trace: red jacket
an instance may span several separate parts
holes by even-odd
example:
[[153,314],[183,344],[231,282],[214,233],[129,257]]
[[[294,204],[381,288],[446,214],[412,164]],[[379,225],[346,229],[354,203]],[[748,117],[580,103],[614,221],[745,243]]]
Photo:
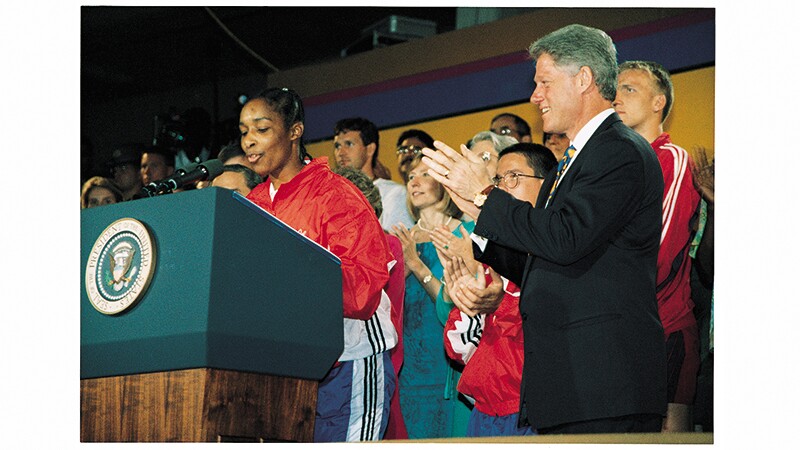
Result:
[[[403,362],[404,353],[403,346],[403,312],[405,288],[404,260],[402,250],[402,243],[396,236],[386,233],[385,235],[390,249],[397,263],[390,270],[390,278],[385,290],[391,301],[391,320],[397,332],[397,345],[390,350],[390,354],[395,374],[398,379]],[[408,439],[408,434],[401,408],[399,398],[400,385],[397,383],[390,402],[390,413],[384,439]]]
[[340,258],[343,280],[343,315],[347,318],[367,320],[374,314],[381,300],[381,291],[389,279],[387,264],[393,260],[377,217],[371,206],[357,187],[344,178],[333,173],[327,165],[327,157],[314,158],[293,178],[280,186],[273,201],[269,194],[271,183],[270,178],[252,190],[248,198],[302,234],[316,242]]
[[663,133],[651,144],[660,162],[664,179],[664,194],[662,206],[662,232],[657,265],[657,295],[659,315],[666,335],[696,323],[693,311],[694,304],[690,295],[690,279],[691,261],[688,254],[692,232],[690,222],[698,207],[700,197],[694,186],[687,152],[682,148],[672,144],[668,133]]
[[[445,349],[450,358],[465,365],[457,387],[459,392],[475,399],[475,406],[480,412],[493,416],[503,416],[519,412],[520,389],[524,357],[522,323],[519,308],[520,289],[513,283],[503,279],[505,294],[498,309],[493,314],[481,315],[471,318],[454,307],[451,311],[444,332]],[[491,282],[491,277],[487,274],[487,284]]]
[[397,345],[391,349],[391,357],[396,375],[398,376],[403,362],[403,312],[405,289],[405,285],[404,260],[402,250],[402,243],[396,236],[386,233],[385,236],[391,252],[394,258],[397,262],[390,270],[390,278],[385,290],[391,301],[391,320],[396,330],[398,337]]

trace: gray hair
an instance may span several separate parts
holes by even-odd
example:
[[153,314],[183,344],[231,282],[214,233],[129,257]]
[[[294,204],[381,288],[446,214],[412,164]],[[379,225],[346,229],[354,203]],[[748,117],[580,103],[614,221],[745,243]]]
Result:
[[467,147],[471,149],[475,143],[483,141],[490,141],[495,149],[498,153],[507,147],[518,143],[517,139],[511,136],[499,135],[490,131],[483,131],[478,133],[468,142]]
[[591,70],[600,93],[603,98],[610,101],[615,101],[618,70],[616,49],[612,40],[604,31],[578,24],[572,24],[557,30],[535,41],[528,49],[530,55],[535,62],[542,54],[547,54],[552,57],[556,65],[563,68],[568,67],[573,68],[576,74],[580,67],[587,66]]

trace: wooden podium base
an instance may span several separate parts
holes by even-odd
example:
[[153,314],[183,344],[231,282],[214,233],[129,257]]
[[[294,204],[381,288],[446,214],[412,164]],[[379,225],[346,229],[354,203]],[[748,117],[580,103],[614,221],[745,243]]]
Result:
[[81,399],[80,436],[82,442],[223,442],[227,441],[248,442],[312,442],[318,382],[314,381],[217,369],[202,368],[81,380]]

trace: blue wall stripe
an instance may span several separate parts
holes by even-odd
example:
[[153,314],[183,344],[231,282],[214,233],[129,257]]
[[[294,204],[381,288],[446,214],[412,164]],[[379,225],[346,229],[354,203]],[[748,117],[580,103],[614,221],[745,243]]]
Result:
[[[380,128],[386,128],[398,124],[421,121],[427,118],[450,116],[485,105],[500,104],[519,100],[520,93],[531,93],[533,68],[531,61],[490,70],[379,93],[312,107],[306,109],[306,134],[308,141],[331,138],[336,121],[342,118],[359,116],[367,118],[373,122]],[[503,80],[502,84],[496,81]]]
[[[331,138],[336,121],[346,117],[362,116],[372,121],[381,129],[388,128],[402,124],[425,121],[527,100],[532,92],[533,66],[531,60],[387,91],[364,95],[329,103],[306,107],[306,140],[312,142]],[[678,71],[684,68],[711,65],[715,62],[715,20],[710,20],[616,42],[619,61],[641,59],[657,61],[671,71]]]
[[658,62],[671,72],[685,68],[706,65],[715,62],[715,29],[714,22],[710,21],[630,39],[617,43],[618,59],[621,62],[628,60],[649,60]]

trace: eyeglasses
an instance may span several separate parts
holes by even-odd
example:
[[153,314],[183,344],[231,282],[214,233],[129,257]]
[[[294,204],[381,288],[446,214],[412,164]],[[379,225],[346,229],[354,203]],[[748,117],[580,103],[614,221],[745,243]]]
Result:
[[533,178],[540,179],[544,179],[544,177],[532,175],[511,172],[501,176],[503,177],[497,176],[493,177],[492,181],[493,181],[495,187],[498,187],[501,181],[510,189],[514,189],[519,183],[519,177]]
[[413,155],[416,155],[422,152],[423,148],[415,145],[409,145],[405,146],[401,146],[397,147],[396,154],[398,155],[402,155],[410,153]]
[[504,126],[499,129],[491,129],[492,132],[499,135],[507,136],[518,132],[515,130],[507,126]]

